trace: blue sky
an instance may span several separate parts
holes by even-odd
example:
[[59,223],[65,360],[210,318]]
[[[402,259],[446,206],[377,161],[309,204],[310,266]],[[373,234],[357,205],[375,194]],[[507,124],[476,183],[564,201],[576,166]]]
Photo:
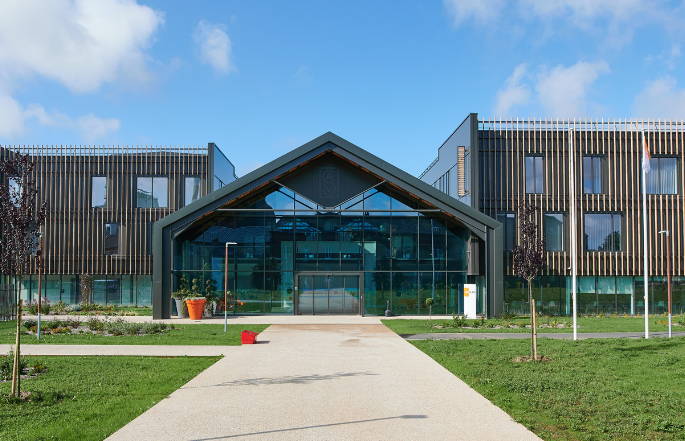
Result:
[[0,4],[0,144],[197,145],[215,141],[243,174],[330,130],[416,176],[436,157],[438,147],[471,111],[483,117],[685,118],[685,81],[681,51],[685,26],[685,1],[631,0],[334,1],[260,1],[4,0]]

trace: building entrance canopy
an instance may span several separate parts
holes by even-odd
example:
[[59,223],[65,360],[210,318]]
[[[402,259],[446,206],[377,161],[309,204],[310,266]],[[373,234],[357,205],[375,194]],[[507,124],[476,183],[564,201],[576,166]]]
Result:
[[[338,137],[329,133],[305,145],[156,223],[154,238],[154,314],[156,318],[168,318],[171,312],[170,297],[182,275],[202,288],[215,286],[223,294],[226,267],[228,271],[228,289],[235,297],[233,312],[241,314],[363,314],[382,315],[388,303],[394,314],[426,314],[425,298],[435,299],[434,313],[460,312],[463,283],[481,281],[479,312],[491,316],[502,302],[493,298],[501,295],[501,258],[491,259],[492,251],[502,249],[499,223],[462,204]],[[238,243],[229,247],[228,262],[225,256],[225,242]]]

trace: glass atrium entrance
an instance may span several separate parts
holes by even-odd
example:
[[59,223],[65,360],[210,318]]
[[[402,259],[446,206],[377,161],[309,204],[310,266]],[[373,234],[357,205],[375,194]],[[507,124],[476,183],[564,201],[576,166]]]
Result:
[[296,278],[297,282],[295,287],[297,308],[295,313],[302,315],[324,315],[328,314],[343,315],[358,315],[363,312],[360,307],[363,303],[360,290],[360,274],[298,274]]

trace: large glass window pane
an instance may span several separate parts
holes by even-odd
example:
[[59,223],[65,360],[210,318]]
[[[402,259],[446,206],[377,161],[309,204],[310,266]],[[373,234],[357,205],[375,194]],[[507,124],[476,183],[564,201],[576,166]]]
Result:
[[119,255],[119,225],[116,223],[105,223],[104,242],[104,255]]
[[598,307],[596,289],[596,280],[595,276],[579,276],[577,280],[578,298],[578,309],[579,311],[591,314],[596,314]]
[[392,267],[394,270],[417,271],[418,239],[418,225],[416,217],[407,218],[403,217],[393,216],[392,221]]
[[[204,243],[204,258],[203,269],[210,271],[224,271],[226,255],[226,242],[235,242],[235,222],[234,217],[230,214],[226,214],[225,217],[209,223],[209,226],[204,233],[204,237],[199,239]],[[235,245],[228,245],[228,255],[229,271],[234,270],[234,265]]]
[[265,312],[273,314],[293,314],[293,274],[289,272],[267,272],[265,275]]
[[320,239],[318,243],[318,265],[319,271],[340,271],[340,242],[341,216],[336,215],[330,216],[319,216],[318,221],[318,227],[320,231]]
[[[275,215],[293,215],[294,203],[293,193],[283,189],[280,191],[276,191],[271,193],[265,197],[265,207],[262,208],[275,210]],[[290,210],[288,211],[277,211],[279,210]]]
[[460,225],[451,222],[447,224],[447,257],[447,269],[450,271],[466,271],[467,262],[466,257],[466,250],[469,233],[467,229]]
[[612,314],[616,312],[616,278],[613,276],[599,276],[597,279],[598,309],[606,314]]
[[317,266],[318,241],[320,234],[317,225],[317,216],[299,216],[295,218],[295,230],[296,252],[295,256],[296,270],[301,271],[317,271]]
[[91,207],[106,207],[106,198],[107,192],[106,185],[107,179],[103,176],[93,176],[92,179],[92,191],[91,195],[92,203]]
[[293,225],[294,219],[292,213],[288,216],[281,216],[275,217],[267,216],[265,219],[265,256],[268,270],[275,270],[292,271],[294,255],[293,252]]
[[238,272],[236,279],[236,298],[235,311],[239,314],[262,314],[264,311],[264,272],[258,271],[250,272]]
[[152,306],[152,275],[136,275],[137,305],[140,306]]
[[391,197],[375,189],[368,192],[364,193],[364,209],[367,215],[375,216],[378,215],[388,215],[385,213],[370,210],[391,210]]
[[464,303],[463,292],[464,285],[466,282],[466,273],[447,273],[447,314],[454,314],[458,315],[463,314],[463,307]]
[[200,222],[194,225],[174,239],[173,269],[177,270],[201,270],[204,268],[203,261],[203,245],[204,223]]
[[543,221],[544,223],[544,229],[546,249],[549,251],[564,251],[564,225],[563,221],[564,215],[560,213],[545,213]]
[[586,251],[621,251],[621,214],[590,213],[584,215],[584,242]]
[[420,226],[420,235],[419,239],[420,247],[419,263],[422,270],[428,270],[443,271],[447,269],[447,249],[446,236],[447,230],[443,220],[435,218],[427,218],[422,215],[419,216]]
[[588,194],[594,193],[593,192],[592,167],[592,163],[593,157],[584,156],[583,159],[583,193]]
[[386,301],[391,300],[391,272],[366,272],[364,275],[364,302],[365,314],[372,315],[383,315],[386,308]]
[[420,314],[429,314],[430,312],[425,303],[427,298],[432,298],[434,301],[432,308],[432,314],[446,314],[446,310],[447,306],[446,302],[447,298],[446,289],[446,276],[444,272],[439,272],[420,272],[420,281],[419,298]]
[[583,193],[588,194],[598,194],[602,192],[602,158],[595,156],[583,156]]
[[525,185],[526,193],[542,193],[543,189],[543,158],[539,156],[529,156],[525,158]]
[[164,177],[153,177],[152,207],[168,207],[168,178]]
[[341,222],[341,226],[339,235],[341,244],[341,271],[358,271],[363,269],[363,219],[361,213],[356,213],[358,217],[352,217],[352,213],[348,213],[347,216],[343,216]]
[[601,162],[602,158],[598,157],[592,157],[592,173],[593,189],[593,193],[598,194],[602,192],[601,183],[602,179],[601,175],[602,173]]
[[392,290],[393,294],[392,309],[393,315],[414,315],[418,314],[418,273],[414,272],[396,272],[392,274]]
[[661,190],[661,194],[677,194],[677,158],[659,158],[659,177]]
[[152,207],[152,187],[153,183],[151,177],[137,177],[137,207],[142,208]]
[[235,247],[237,271],[244,271],[253,270],[260,271],[264,271],[264,248],[265,230],[263,217],[252,217],[236,216],[236,241],[237,245]]
[[201,181],[200,177],[191,176],[193,177],[185,177],[184,193],[185,195],[185,205],[188,205],[193,202],[200,199],[201,191]]
[[505,252],[511,251],[516,245],[516,234],[515,213],[500,213],[497,215],[497,219],[503,226],[503,248]]
[[390,218],[378,218],[364,217],[364,270],[369,271],[390,270],[390,254],[391,250],[390,243]]

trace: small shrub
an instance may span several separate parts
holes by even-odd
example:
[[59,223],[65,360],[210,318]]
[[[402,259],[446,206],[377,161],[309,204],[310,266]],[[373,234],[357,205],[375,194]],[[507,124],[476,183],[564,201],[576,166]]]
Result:
[[46,321],[46,325],[49,329],[53,330],[62,327],[62,322],[58,320],[54,319],[47,322]]
[[515,323],[518,328],[527,328],[525,327],[529,324],[527,322],[523,321],[519,321]]
[[32,364],[33,370],[33,372],[37,374],[40,373],[44,372],[46,368],[45,367],[39,360],[34,360]]
[[24,320],[23,323],[23,325],[25,328],[30,330],[32,327],[36,327],[37,325],[37,321],[33,320]]
[[504,320],[512,319],[517,317],[516,313],[512,312],[506,312],[506,311],[501,313],[500,318]]
[[[6,356],[0,356],[0,381],[6,381],[12,379],[12,373],[14,362],[14,358],[13,351],[11,351]],[[28,365],[28,359],[25,357],[19,357],[19,369],[20,375],[25,371]]]
[[88,328],[92,331],[101,332],[104,328],[104,323],[96,317],[90,317],[87,322],[87,324]]
[[52,311],[53,309],[56,314],[65,314],[69,312],[70,310],[69,305],[67,305],[64,301],[60,300],[59,301],[55,303],[52,307]]

